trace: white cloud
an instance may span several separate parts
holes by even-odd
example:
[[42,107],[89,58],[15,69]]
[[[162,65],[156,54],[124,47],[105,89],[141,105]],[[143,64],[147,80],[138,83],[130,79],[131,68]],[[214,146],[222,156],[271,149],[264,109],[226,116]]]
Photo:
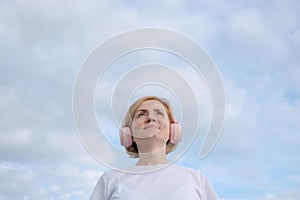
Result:
[[[76,198],[84,199],[88,198],[90,194],[84,191],[91,191],[102,172],[96,169],[83,169],[78,166],[56,163],[43,165],[29,164],[31,165],[13,162],[2,162],[0,166],[0,175],[2,181],[0,185],[1,193],[1,199],[11,198],[22,199],[37,199],[41,198],[46,199],[56,199],[62,197],[69,199]],[[15,193],[17,189],[19,193]]]

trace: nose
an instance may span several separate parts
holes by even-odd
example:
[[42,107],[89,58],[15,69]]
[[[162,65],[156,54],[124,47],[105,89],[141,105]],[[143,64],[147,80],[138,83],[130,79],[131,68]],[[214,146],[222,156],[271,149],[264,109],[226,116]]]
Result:
[[149,112],[148,116],[147,114],[146,122],[148,122],[148,123],[152,121],[156,121],[155,116],[153,113],[154,112]]

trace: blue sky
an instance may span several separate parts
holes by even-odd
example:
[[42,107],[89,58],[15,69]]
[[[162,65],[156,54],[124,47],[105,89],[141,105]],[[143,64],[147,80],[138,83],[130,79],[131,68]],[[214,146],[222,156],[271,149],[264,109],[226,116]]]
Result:
[[300,7],[299,1],[232,1],[219,0],[207,1],[185,1],[179,0],[147,1],[78,1],[40,1],[34,0],[20,1],[5,1],[0,2],[0,62],[1,66],[0,81],[0,151],[0,199],[88,199],[101,173],[107,169],[94,160],[81,144],[76,132],[72,112],[72,98],[73,84],[81,64],[93,49],[100,43],[121,32],[142,27],[160,27],[178,31],[192,38],[204,47],[217,66],[224,82],[227,101],[226,123],[219,142],[209,156],[201,161],[197,156],[202,137],[198,137],[187,153],[179,160],[178,164],[198,169],[208,176],[221,199],[257,199],[268,200],[297,199],[300,195],[300,158],[299,154],[300,130],[300,63],[299,59],[300,45],[299,15]]

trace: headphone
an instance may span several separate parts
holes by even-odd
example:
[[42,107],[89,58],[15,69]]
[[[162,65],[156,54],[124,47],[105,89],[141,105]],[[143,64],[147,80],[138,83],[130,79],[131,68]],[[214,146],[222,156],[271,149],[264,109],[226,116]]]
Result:
[[[175,119],[174,123],[171,123],[170,126],[170,130],[169,137],[170,143],[175,144],[179,143],[182,139],[182,130],[181,126],[178,122],[176,118]],[[133,144],[132,135],[130,127],[126,126],[123,124],[122,128],[120,130],[119,134],[120,138],[120,142],[122,146],[129,147]]]

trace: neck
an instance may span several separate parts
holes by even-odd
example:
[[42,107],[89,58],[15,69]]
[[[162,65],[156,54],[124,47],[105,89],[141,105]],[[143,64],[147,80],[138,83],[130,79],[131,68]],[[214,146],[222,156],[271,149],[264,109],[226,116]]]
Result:
[[139,160],[136,165],[154,165],[167,164],[168,162],[166,158],[166,147],[163,147],[158,150],[150,151],[146,151],[147,153],[144,151],[140,152],[139,155]]

